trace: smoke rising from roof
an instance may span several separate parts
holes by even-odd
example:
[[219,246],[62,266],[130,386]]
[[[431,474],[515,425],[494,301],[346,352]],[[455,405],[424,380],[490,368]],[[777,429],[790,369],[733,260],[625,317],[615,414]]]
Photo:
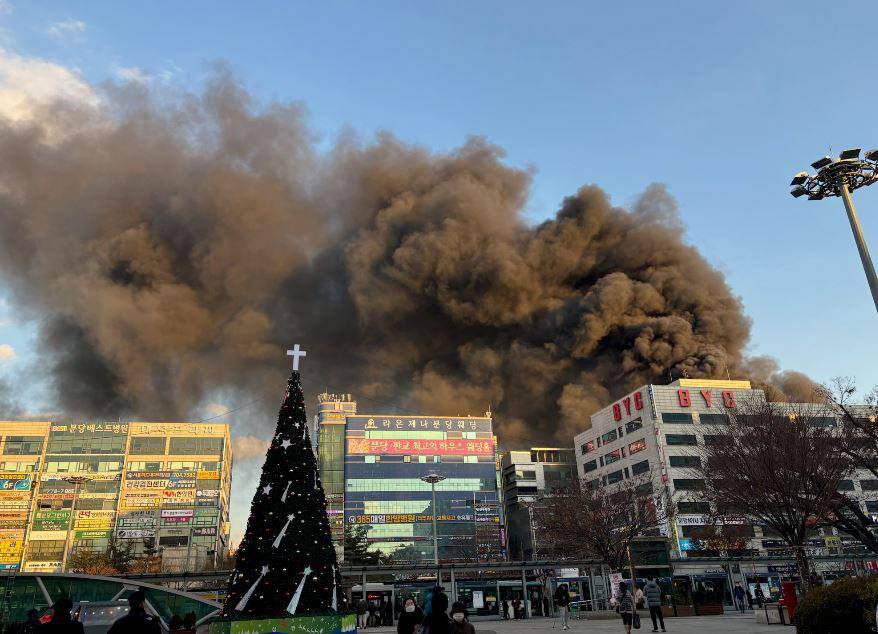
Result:
[[300,104],[258,104],[235,79],[220,71],[202,92],[171,97],[139,87],[110,86],[86,105],[68,98],[42,105],[35,116],[0,122],[0,273],[19,306],[42,316],[40,340],[59,409],[74,417],[188,418],[211,399],[236,404],[265,395],[265,433],[269,433],[288,363],[283,350],[295,341],[308,350],[302,376],[311,393],[324,388],[354,393],[363,410],[386,410],[382,402],[429,414],[480,414],[492,406],[500,439],[513,446],[542,441],[565,444],[588,424],[588,414],[636,385],[676,378],[741,376],[750,323],[721,274],[683,240],[674,202],[662,185],[650,185],[630,209],[615,207],[597,186],[585,186],[564,200],[553,219],[531,227],[522,218],[531,175],[503,164],[503,150],[478,137],[445,154],[405,144],[386,134],[366,143],[346,134],[327,153],[319,153]]

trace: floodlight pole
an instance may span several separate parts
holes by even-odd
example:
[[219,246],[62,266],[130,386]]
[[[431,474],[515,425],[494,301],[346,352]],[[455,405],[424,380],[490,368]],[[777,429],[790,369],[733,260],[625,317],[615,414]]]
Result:
[[843,199],[847,214],[867,279],[876,309],[878,312],[878,278],[860,225],[848,187],[843,178],[839,178],[838,187],[840,194]]

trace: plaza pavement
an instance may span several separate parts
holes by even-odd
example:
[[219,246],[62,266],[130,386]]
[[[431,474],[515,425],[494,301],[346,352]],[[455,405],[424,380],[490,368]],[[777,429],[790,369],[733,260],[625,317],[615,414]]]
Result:
[[[761,633],[766,634],[771,631],[794,632],[794,628],[775,625],[758,625],[752,612],[748,612],[744,617],[733,613],[721,616],[672,618],[666,619],[665,623],[668,634],[740,634]],[[518,621],[503,620],[474,621],[476,634],[525,634],[563,632],[559,624],[553,629],[553,620],[540,617]],[[602,634],[606,633],[625,634],[625,629],[620,618],[603,620],[571,619],[569,634]],[[395,628],[385,627],[377,627],[364,630],[368,634],[395,634]],[[648,615],[642,622],[641,630],[631,630],[640,633],[651,633],[653,627]]]

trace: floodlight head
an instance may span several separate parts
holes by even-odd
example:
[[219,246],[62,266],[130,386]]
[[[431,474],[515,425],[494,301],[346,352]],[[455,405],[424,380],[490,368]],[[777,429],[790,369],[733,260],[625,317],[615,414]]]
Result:
[[824,195],[821,193],[810,193],[808,199],[811,200],[820,200],[824,198]]
[[800,172],[795,174],[789,186],[796,186],[801,185],[807,180],[808,176],[808,172]]
[[832,157],[826,156],[816,161],[811,164],[812,167],[819,170],[831,164],[835,161]]
[[797,185],[792,188],[791,192],[790,192],[792,196],[797,198],[802,196],[808,194],[808,190],[801,185]]
[[865,153],[864,157],[868,160],[874,161],[878,161],[878,149],[874,149]]
[[853,160],[858,159],[861,151],[859,147],[842,151],[838,157],[842,160]]

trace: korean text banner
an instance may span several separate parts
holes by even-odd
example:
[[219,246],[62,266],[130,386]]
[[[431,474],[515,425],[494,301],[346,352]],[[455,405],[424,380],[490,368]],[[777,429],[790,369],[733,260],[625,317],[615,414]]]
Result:
[[445,417],[403,416],[386,417],[364,416],[347,416],[346,421],[347,430],[375,430],[400,431],[492,432],[492,422],[490,418],[478,417],[449,418]]
[[0,478],[0,491],[29,491],[32,484],[32,479],[31,474],[21,474],[9,473],[7,474],[3,474]]
[[416,455],[420,454],[435,455],[473,455],[494,456],[493,440],[441,440],[401,438],[392,440],[384,439],[349,438],[348,443],[348,454],[397,454]]

